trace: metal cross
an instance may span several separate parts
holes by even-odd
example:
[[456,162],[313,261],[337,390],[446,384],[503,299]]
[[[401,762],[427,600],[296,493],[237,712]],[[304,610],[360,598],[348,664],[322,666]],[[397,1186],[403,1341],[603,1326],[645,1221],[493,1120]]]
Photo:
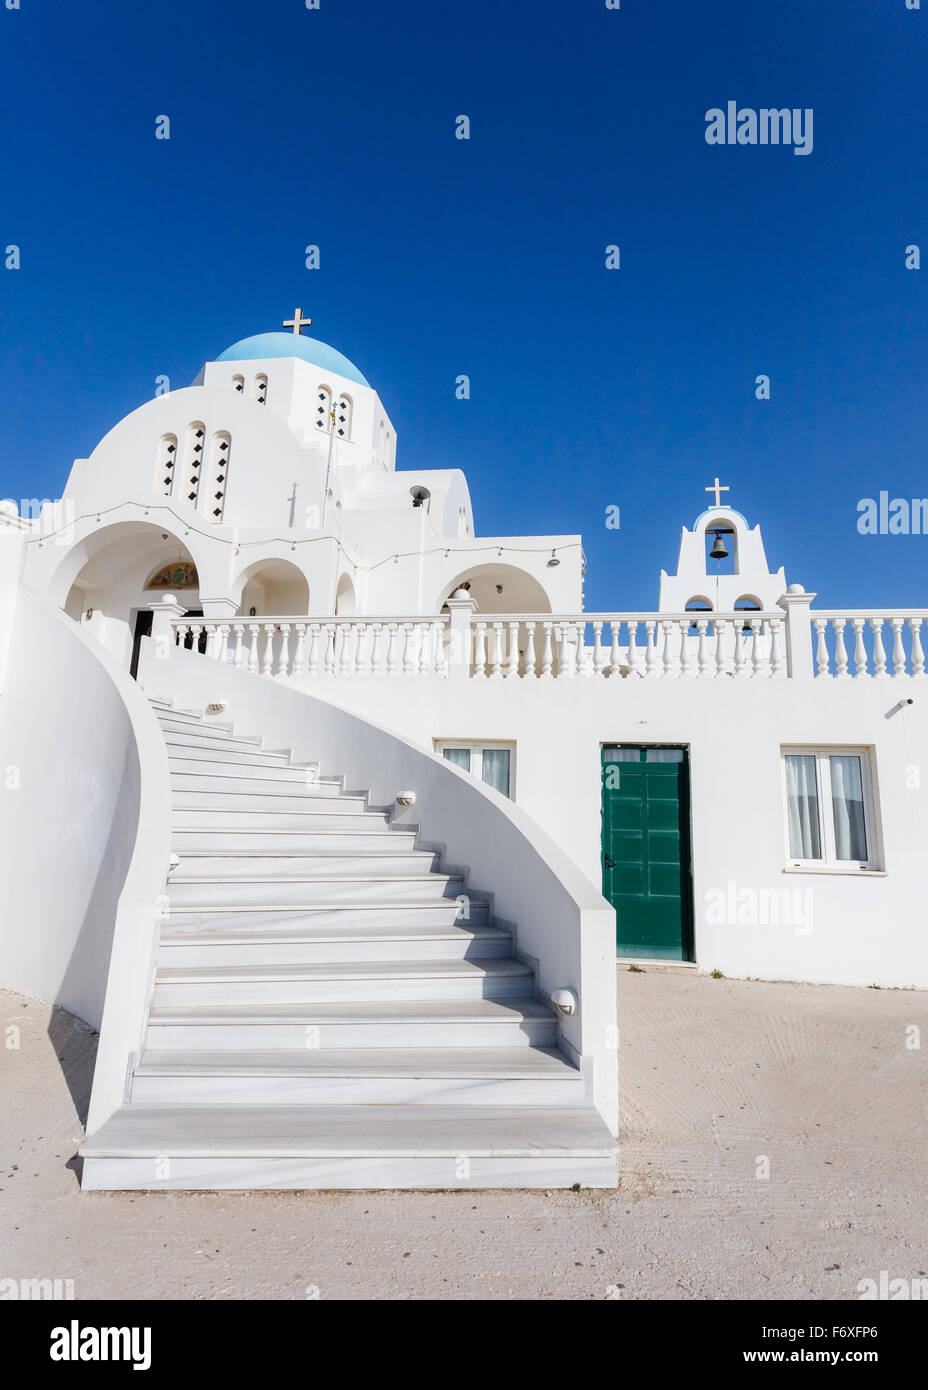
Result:
[[302,325],[311,326],[312,322],[312,318],[303,318],[301,308],[297,307],[291,320],[284,321],[282,326],[285,328],[292,328],[293,333],[297,335],[301,334]]
[[713,486],[703,489],[707,492],[714,492],[715,496],[715,506],[721,506],[721,492],[729,491],[730,487],[726,485],[720,485],[719,479],[716,475]]

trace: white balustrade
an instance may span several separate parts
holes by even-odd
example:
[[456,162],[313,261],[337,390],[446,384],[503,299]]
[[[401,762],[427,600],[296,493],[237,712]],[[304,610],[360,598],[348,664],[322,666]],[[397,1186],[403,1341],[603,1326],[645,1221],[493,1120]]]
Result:
[[[217,661],[279,679],[351,678],[371,676],[411,679],[447,678],[454,672],[477,680],[566,679],[753,680],[786,678],[790,614],[789,610],[681,613],[533,615],[468,615],[467,623],[453,630],[447,615],[383,618],[262,617],[225,620],[172,618],[174,643]],[[807,610],[793,621],[812,621],[814,662],[818,679],[925,678],[926,662],[922,633],[928,610],[831,612]]]
[[[928,618],[928,610],[860,610],[849,612],[812,610],[811,619],[815,632],[815,658],[818,679],[876,679],[923,678],[925,674],[925,657],[921,636],[922,623]],[[887,639],[890,643],[892,672],[887,670]],[[853,647],[850,656],[846,639]]]

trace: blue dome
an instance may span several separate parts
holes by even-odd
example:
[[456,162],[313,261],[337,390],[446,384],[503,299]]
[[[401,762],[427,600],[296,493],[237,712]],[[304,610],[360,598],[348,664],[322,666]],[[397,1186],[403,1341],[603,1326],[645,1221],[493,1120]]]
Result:
[[317,340],[292,333],[272,332],[257,335],[238,341],[220,354],[216,361],[240,361],[262,359],[296,357],[328,371],[339,375],[365,387],[369,387],[368,381],[353,363],[334,348]]

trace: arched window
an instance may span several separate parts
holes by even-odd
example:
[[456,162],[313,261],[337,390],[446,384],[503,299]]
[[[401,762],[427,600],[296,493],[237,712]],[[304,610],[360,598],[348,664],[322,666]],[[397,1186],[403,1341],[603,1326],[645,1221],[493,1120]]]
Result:
[[205,427],[202,422],[195,421],[188,426],[185,444],[183,480],[179,495],[183,499],[195,507],[198,499],[206,436]]
[[232,378],[232,384],[234,389],[239,393],[243,394],[245,387],[245,380],[243,375],[234,375]]
[[266,404],[268,388],[268,377],[264,374],[258,374],[255,379],[255,397],[258,404]]
[[[755,612],[761,611],[761,605],[758,599],[753,596],[744,595],[738,598],[735,602],[734,607],[736,611]],[[743,634],[751,633],[752,629],[746,620],[741,629]]]
[[[685,612],[701,615],[712,612],[712,605],[708,598],[701,596],[694,596],[685,603]],[[698,630],[695,617],[690,623],[688,630],[689,635],[698,635]]]
[[335,424],[338,438],[350,439],[353,408],[352,398],[348,394],[344,394],[339,397],[336,409]]
[[167,496],[171,495],[173,487],[177,457],[177,437],[173,434],[164,434],[159,442],[157,453],[155,485],[155,491]]
[[322,431],[328,433],[331,426],[331,408],[332,394],[328,386],[320,385],[317,390],[317,405],[315,417],[315,423],[317,428]]
[[224,504],[227,486],[229,462],[231,447],[231,435],[226,431],[220,431],[214,434],[210,442],[210,453],[207,485],[204,500],[204,513],[211,523],[217,524],[223,520]]

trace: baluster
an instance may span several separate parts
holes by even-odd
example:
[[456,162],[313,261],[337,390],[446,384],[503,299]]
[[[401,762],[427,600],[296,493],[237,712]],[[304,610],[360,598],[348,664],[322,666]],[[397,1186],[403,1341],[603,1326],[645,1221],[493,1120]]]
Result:
[[645,657],[646,677],[653,678],[659,677],[660,673],[655,637],[656,620],[646,620],[646,648]]
[[367,623],[358,623],[353,626],[354,636],[354,674],[359,675],[365,674],[370,670],[367,658],[369,627]]
[[734,631],[734,644],[733,651],[734,671],[735,678],[747,676],[745,645],[743,629],[743,620],[736,617],[733,623]]
[[678,674],[674,667],[674,658],[672,642],[672,635],[675,625],[673,620],[666,619],[661,622],[663,637],[663,648],[662,652],[663,666],[662,674],[664,678],[669,678]]
[[813,622],[818,635],[817,642],[816,661],[818,669],[817,674],[819,678],[830,678],[829,659],[825,635],[828,620],[817,616]]
[[403,634],[404,642],[402,665],[402,672],[404,676],[411,676],[415,674],[416,667],[414,641],[414,627],[412,623],[406,622],[401,625]]
[[348,677],[352,671],[353,643],[353,629],[352,624],[343,622],[338,625],[340,640],[338,668],[339,676]]
[[557,654],[557,678],[574,678],[576,664],[575,655],[570,646],[567,635],[570,625],[557,623],[554,628],[554,635]]
[[845,647],[844,634],[846,619],[837,617],[833,622],[835,633],[835,650],[836,678],[841,679],[849,679],[848,664],[848,655]]
[[731,673],[726,652],[728,625],[728,621],[724,619],[717,619],[712,621],[715,640],[715,659],[716,677],[720,678]]
[[383,658],[383,625],[377,621],[371,624],[371,641],[370,672],[375,675],[381,674],[381,666]]
[[683,677],[695,678],[699,673],[693,659],[690,642],[689,631],[690,621],[682,621],[680,628],[681,633],[680,652],[680,665],[679,674]]
[[[629,677],[634,676],[642,677],[643,673],[639,663],[639,649],[636,644],[637,620],[627,622],[628,641],[627,646],[627,673]],[[617,634],[621,625],[617,620],[613,625],[613,634]]]
[[592,649],[588,650],[585,643],[586,623],[584,619],[573,624],[576,637],[576,646],[575,650],[577,666],[577,675],[589,679],[594,673]]
[[912,673],[913,677],[925,677],[925,660],[920,637],[920,629],[923,619],[915,617],[908,619],[912,635],[911,645]]
[[594,641],[591,676],[598,678],[602,677],[607,658],[602,646],[602,621],[593,621]]
[[391,622],[388,626],[388,643],[387,674],[394,677],[399,671],[399,637],[398,633],[399,625]]
[[483,677],[489,674],[486,668],[487,644],[487,625],[485,621],[479,620],[476,624],[474,664],[474,677]]
[[610,620],[611,644],[608,659],[608,671],[610,678],[619,678],[621,673],[620,650],[619,646],[620,630],[621,623],[617,620]]
[[336,650],[337,628],[335,623],[326,623],[324,627],[325,637],[324,674],[328,677],[334,677],[336,669]]
[[763,627],[763,620],[751,617],[749,623],[751,634],[751,676],[758,679],[762,674],[769,674],[762,649]]
[[433,672],[440,677],[447,677],[448,669],[445,654],[444,638],[445,634],[445,624],[440,618],[431,623],[432,636]]
[[506,678],[518,678],[520,657],[519,650],[519,632],[520,626],[519,622],[510,620],[508,625],[509,637],[508,660],[506,674]]
[[418,671],[419,675],[424,677],[430,675],[432,670],[431,633],[431,624],[417,626],[419,638]]
[[278,625],[281,636],[280,646],[277,660],[274,671],[275,676],[285,676],[289,674],[289,652],[290,624],[285,622]]
[[894,633],[893,652],[893,678],[899,678],[906,675],[906,660],[902,637],[902,631],[904,624],[904,618],[893,617],[891,621]]
[[248,623],[249,643],[247,662],[247,671],[252,674],[257,674],[259,670],[259,651],[260,629],[258,624],[254,623]]
[[873,652],[874,678],[887,678],[886,663],[886,656],[882,639],[883,618],[877,617],[869,620],[874,634]]
[[309,624],[310,632],[310,637],[308,671],[309,676],[315,677],[320,674],[321,655],[320,644],[321,627],[319,623],[314,622]]
[[536,624],[533,620],[526,623],[526,645],[524,663],[524,675],[533,678],[537,678],[535,643],[535,630]]
[[297,641],[293,664],[293,676],[304,677],[306,668],[306,635],[307,625],[303,623],[298,623],[294,626],[297,633]]
[[696,622],[698,637],[697,671],[699,678],[710,678],[714,676],[714,669],[708,653],[707,636],[709,621],[705,619],[700,619]]
[[234,647],[232,661],[234,666],[240,669],[244,665],[246,654],[244,644],[244,624],[240,623],[233,624],[234,642]]
[[221,646],[221,631],[219,623],[207,622],[204,626],[207,636],[205,654],[212,659],[219,661],[222,659]]
[[265,639],[261,667],[261,674],[269,676],[272,674],[273,660],[273,636],[275,628],[275,624],[262,624],[265,635]]
[[775,618],[770,621],[770,675],[772,679],[784,675],[784,660],[782,644],[782,619]]
[[866,619],[859,617],[851,619],[855,634],[854,656],[856,677],[861,678],[868,675],[867,664],[867,655],[863,635]]
[[552,639],[553,624],[548,621],[543,621],[544,638],[543,643],[541,678],[551,678],[554,658],[554,653]]
[[490,675],[494,678],[502,678],[502,630],[503,624],[499,622],[492,622],[493,633],[491,655],[491,666]]

